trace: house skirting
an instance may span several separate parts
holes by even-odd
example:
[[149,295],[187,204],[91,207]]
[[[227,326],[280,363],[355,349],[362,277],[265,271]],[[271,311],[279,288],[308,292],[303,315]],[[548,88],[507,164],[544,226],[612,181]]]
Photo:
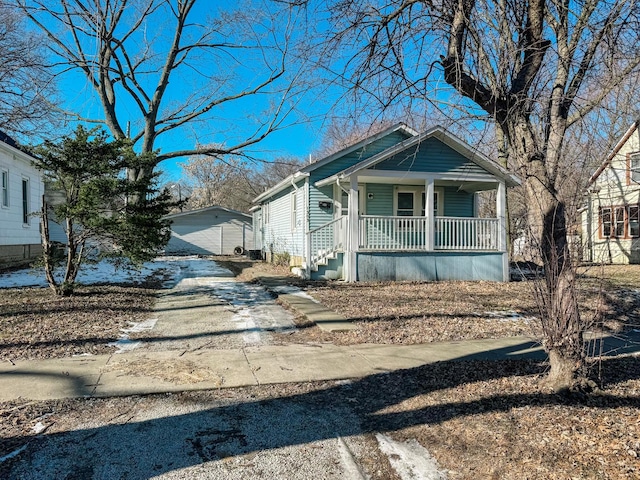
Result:
[[42,254],[42,248],[41,244],[28,244],[24,245],[0,245],[0,268],[11,267],[16,266],[25,265],[31,262]]
[[508,281],[508,254],[501,252],[471,252],[449,251],[417,252],[357,252],[357,281],[414,281],[467,280]]

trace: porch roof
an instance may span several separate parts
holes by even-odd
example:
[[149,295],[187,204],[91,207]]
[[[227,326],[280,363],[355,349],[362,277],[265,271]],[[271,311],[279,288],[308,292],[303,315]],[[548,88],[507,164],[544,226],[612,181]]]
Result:
[[[493,176],[503,181],[509,187],[521,185],[520,179],[483,154],[440,126],[437,126],[397,144],[378,154],[331,176],[319,181],[314,184],[319,187],[335,183],[348,178],[353,174],[364,170],[424,141],[429,138],[436,138],[482,168]],[[445,181],[455,181],[456,178],[449,175],[437,175]],[[459,180],[468,183],[471,179],[469,175],[460,176]],[[403,172],[403,179],[408,182],[407,172]],[[486,176],[475,181],[486,182]],[[388,172],[389,176],[393,176],[393,172]],[[379,176],[376,181],[382,181]]]

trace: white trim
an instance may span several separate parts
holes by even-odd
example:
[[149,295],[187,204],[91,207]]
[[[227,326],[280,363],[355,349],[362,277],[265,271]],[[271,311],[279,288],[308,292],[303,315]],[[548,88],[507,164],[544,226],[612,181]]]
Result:
[[10,179],[10,174],[9,169],[4,167],[0,167],[0,207],[6,209],[10,208],[11,203],[10,194],[11,196]]
[[290,205],[289,209],[290,211],[290,228],[291,232],[296,232],[297,228],[298,204],[297,195],[297,191],[295,188],[290,194]]
[[196,214],[203,213],[209,211],[218,210],[227,212],[231,214],[247,217],[248,219],[252,219],[252,215],[224,207],[218,206],[212,206],[208,207],[192,210],[185,211],[167,215],[163,218],[170,219]]
[[21,174],[21,209],[22,223],[23,227],[30,227],[31,201],[31,182],[29,177]]
[[357,281],[357,255],[359,239],[359,216],[358,212],[359,200],[359,188],[357,174],[351,177],[348,199],[348,219],[349,231],[347,240],[348,244],[347,253],[347,264],[346,281],[351,282]]
[[[361,177],[369,174],[368,168],[389,158],[432,137],[436,138],[469,160],[484,169],[494,177],[504,181],[509,186],[516,186],[521,184],[520,180],[498,164],[492,160],[440,126],[437,126],[397,144],[361,162],[316,183],[319,188],[325,184],[345,179],[357,171]],[[457,180],[467,180],[471,179],[471,174],[453,174],[457,176],[451,179]],[[391,176],[392,172],[384,171],[385,176]],[[403,172],[405,177],[412,172]],[[424,175],[426,174],[422,172],[415,172]],[[428,175],[434,175],[431,171]]]
[[[398,216],[398,193],[413,193],[413,214],[410,216],[422,216],[422,194],[426,193],[428,178],[424,186],[400,185],[395,185],[393,193],[393,216]],[[425,204],[427,204],[431,203],[436,205],[437,209],[435,213],[436,216],[443,216],[444,196],[444,187],[433,187],[433,180],[430,184],[433,190],[433,196],[437,197],[437,202],[429,202],[425,194]],[[425,209],[425,216],[429,217],[430,210],[424,205]]]
[[[365,169],[358,172],[359,178],[367,177],[386,178],[393,179],[395,178],[417,180],[425,180],[432,178],[439,180],[461,182],[467,183],[472,182],[497,183],[502,180],[491,174],[444,172],[412,172],[384,170],[373,170]],[[319,188],[337,182],[336,176],[318,181],[314,185]]]
[[310,174],[300,171],[290,175],[254,199],[252,203],[258,203],[263,200],[283,190],[294,182],[301,178],[309,177]]

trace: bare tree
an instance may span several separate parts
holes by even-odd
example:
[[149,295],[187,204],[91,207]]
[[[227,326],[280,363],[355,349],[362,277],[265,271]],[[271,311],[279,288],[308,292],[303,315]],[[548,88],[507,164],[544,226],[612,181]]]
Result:
[[186,208],[191,209],[201,208],[216,205],[245,212],[252,206],[252,200],[265,190],[271,187],[301,167],[301,163],[291,158],[277,158],[272,161],[262,163],[228,155],[226,156],[200,156],[192,157],[182,165],[187,187],[191,191]]
[[516,2],[481,0],[448,0],[440,1],[392,0],[383,4],[365,5],[352,1],[335,3],[333,12],[337,32],[333,40],[343,43],[349,39],[352,57],[345,70],[352,83],[374,93],[376,99],[399,99],[404,95],[416,94],[424,98],[434,83],[443,81],[464,99],[460,103],[469,110],[478,109],[494,124],[500,161],[514,168],[523,180],[530,237],[545,268],[544,290],[541,299],[544,345],[549,355],[551,367],[547,380],[549,385],[558,388],[570,387],[583,374],[584,358],[583,336],[585,325],[581,318],[576,298],[575,275],[567,244],[567,204],[562,195],[562,168],[568,133],[587,118],[612,92],[639,70],[640,58],[637,48],[640,38],[638,4],[633,0],[587,0],[579,3],[566,0],[531,0]]
[[[165,149],[157,154],[157,163],[167,159],[198,154],[221,155],[241,153],[290,121],[288,116],[294,106],[299,72],[290,61],[297,8],[266,1],[239,4],[232,10],[221,10],[219,4],[193,0],[109,0],[90,2],[75,0],[12,0],[46,36],[59,75],[69,72],[81,75],[98,100],[102,114],[94,118],[84,118],[78,113],[69,113],[80,121],[105,124],[116,139],[130,137],[141,153],[156,151],[159,137],[169,136],[180,141],[197,130],[199,124],[221,118],[229,118],[227,129],[215,133],[215,143],[194,138],[192,148]],[[149,168],[129,170],[130,181],[150,177]],[[244,113],[234,118],[238,110]]]
[[43,58],[42,43],[38,36],[25,31],[24,17],[17,11],[0,1],[0,130],[25,135],[40,131],[54,120],[55,91],[52,81],[52,75],[47,71]]

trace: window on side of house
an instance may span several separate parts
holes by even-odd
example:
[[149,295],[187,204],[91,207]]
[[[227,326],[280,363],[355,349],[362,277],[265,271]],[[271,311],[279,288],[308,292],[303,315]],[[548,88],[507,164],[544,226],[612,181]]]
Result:
[[5,208],[9,207],[9,174],[8,170],[1,170],[1,194],[0,205]]
[[640,237],[640,205],[631,205],[627,206],[600,207],[600,225],[602,238],[636,238]]
[[612,226],[611,219],[611,207],[603,207],[600,209],[601,225],[601,235],[606,238],[611,236],[611,231],[612,233],[611,226]]
[[615,230],[614,237],[625,237],[625,207],[615,207],[615,215],[614,219],[615,223]]
[[630,177],[632,181],[636,183],[640,183],[640,152],[638,153],[634,153],[630,155],[629,167],[630,169]]
[[22,209],[23,225],[29,225],[30,201],[30,196],[29,179],[23,177],[22,182]]
[[640,208],[638,205],[628,206],[628,233],[629,237],[640,237]]

